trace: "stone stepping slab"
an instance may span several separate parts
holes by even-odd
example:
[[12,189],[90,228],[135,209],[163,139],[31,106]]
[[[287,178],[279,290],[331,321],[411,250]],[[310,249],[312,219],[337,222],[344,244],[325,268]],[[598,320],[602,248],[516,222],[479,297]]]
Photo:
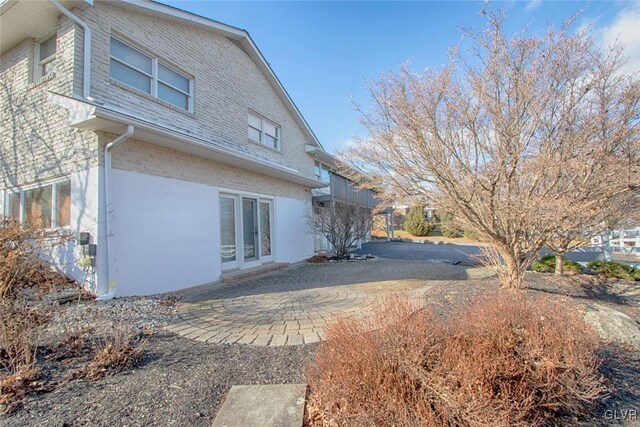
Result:
[[304,413],[306,390],[306,384],[285,384],[283,385],[235,385],[231,388],[211,427],[302,427]]

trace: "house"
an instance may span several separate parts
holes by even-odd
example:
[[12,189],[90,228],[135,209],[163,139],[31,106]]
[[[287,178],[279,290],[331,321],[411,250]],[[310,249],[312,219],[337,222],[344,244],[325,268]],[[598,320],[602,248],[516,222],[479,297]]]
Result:
[[0,127],[0,203],[3,215],[58,231],[72,232],[77,238],[46,255],[67,274],[93,287],[101,298],[159,293],[216,281],[229,271],[302,260],[314,254],[314,239],[303,214],[311,208],[317,190],[327,186],[326,177],[317,173],[318,162],[332,161],[246,31],[152,1],[54,0],[37,2],[6,0],[0,2],[0,100],[3,112]]
[[[333,204],[338,203],[349,203],[363,208],[371,212],[375,209],[379,202],[375,194],[372,190],[365,188],[361,188],[353,181],[339,172],[349,167],[316,146],[306,145],[306,151],[315,157],[314,166],[314,170],[316,178],[327,186],[320,188],[312,189],[312,203],[316,212],[321,209],[330,209]],[[320,234],[315,234],[315,241],[314,248],[315,252],[329,252],[333,249],[326,237]],[[366,241],[371,239],[370,233]],[[357,243],[359,245],[364,242],[361,241]]]

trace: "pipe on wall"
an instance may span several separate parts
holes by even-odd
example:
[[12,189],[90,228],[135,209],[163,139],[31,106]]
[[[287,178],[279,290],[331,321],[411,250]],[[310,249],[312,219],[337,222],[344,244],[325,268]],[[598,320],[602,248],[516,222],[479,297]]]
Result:
[[91,75],[90,58],[91,60],[91,31],[88,25],[82,20],[63,6],[56,0],[49,0],[52,5],[56,7],[59,11],[82,27],[84,32],[83,39],[83,43],[84,47],[83,52],[83,99],[90,99]]
[[106,267],[107,277],[106,281],[107,285],[106,291],[98,296],[97,300],[108,300],[114,298],[117,292],[117,285],[115,265],[116,254],[113,236],[113,226],[115,219],[112,196],[112,150],[116,147],[124,142],[132,136],[135,129],[133,125],[127,125],[127,130],[122,134],[105,146],[104,153],[104,164],[105,212],[106,219],[105,223],[106,239],[104,249],[106,255],[107,269]]

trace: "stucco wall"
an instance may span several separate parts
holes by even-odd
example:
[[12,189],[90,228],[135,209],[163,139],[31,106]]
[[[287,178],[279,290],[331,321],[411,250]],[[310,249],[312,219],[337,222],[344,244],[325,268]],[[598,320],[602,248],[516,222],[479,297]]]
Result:
[[[115,214],[113,231],[115,244],[117,296],[152,294],[174,290],[220,280],[221,271],[219,200],[220,188],[199,183],[115,169],[113,175],[113,203]],[[305,232],[304,211],[310,202],[284,197],[275,197],[274,246],[276,250],[274,262],[293,262],[300,261],[313,254],[313,237]]]
[[190,182],[119,170],[114,170],[113,177],[114,188],[113,193],[115,216],[113,231],[115,244],[116,269],[115,278],[118,296],[150,294],[165,292],[218,280],[220,275],[219,229],[217,191],[214,187]]

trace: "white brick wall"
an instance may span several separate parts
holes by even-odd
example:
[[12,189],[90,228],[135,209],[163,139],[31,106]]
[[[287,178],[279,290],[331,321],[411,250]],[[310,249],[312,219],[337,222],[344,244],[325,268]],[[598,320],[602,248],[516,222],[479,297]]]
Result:
[[[113,168],[199,183],[220,187],[302,200],[310,200],[310,191],[302,186],[214,161],[174,151],[136,140],[129,140],[113,149]],[[101,146],[112,140],[116,136],[104,134],[101,138]]]
[[47,101],[47,90],[71,96],[73,84],[74,53],[77,36],[75,26],[65,17],[60,23],[57,33],[57,50],[55,62],[55,73],[44,77],[37,82],[32,82],[35,40],[25,40],[0,58],[0,110],[2,114],[0,118],[0,188],[14,188],[37,181],[65,175],[97,165],[98,138],[94,133],[70,128],[67,123],[67,111],[51,105]]
[[[90,26],[93,32],[92,85],[92,95],[102,101],[131,111],[161,125],[171,126],[195,136],[229,146],[241,151],[296,169],[310,178],[314,177],[313,160],[304,150],[305,136],[279,97],[253,61],[236,43],[211,31],[102,2],[95,2],[93,7],[77,12]],[[195,97],[195,108],[193,114],[179,111],[119,83],[109,78],[109,40],[112,33],[125,38],[194,77]],[[279,152],[249,141],[247,133],[247,115],[250,108],[281,125],[283,149]]]
[[[198,137],[209,139],[298,170],[309,177],[313,177],[313,160],[304,150],[305,136],[286,107],[256,65],[236,43],[210,31],[117,7],[97,1],[94,6],[82,11],[74,10],[93,28],[92,95],[163,125],[176,127]],[[62,16],[57,33],[57,53],[55,61],[55,75],[32,82],[35,40],[26,40],[1,57],[0,74],[2,118],[0,122],[1,141],[0,146],[1,187],[11,188],[91,168],[98,164],[104,145],[114,137],[71,128],[67,124],[67,111],[47,103],[47,91],[69,95],[82,93],[83,31],[68,19]],[[115,150],[113,167],[219,186],[305,200],[310,194],[301,186],[211,161],[171,151],[137,141],[131,141]],[[140,94],[109,78],[109,37],[112,32],[126,35],[132,40],[193,75],[195,82],[195,110],[193,114],[180,112]],[[282,133],[282,152],[277,152],[249,141],[247,135],[247,113],[250,108],[281,124]]]

